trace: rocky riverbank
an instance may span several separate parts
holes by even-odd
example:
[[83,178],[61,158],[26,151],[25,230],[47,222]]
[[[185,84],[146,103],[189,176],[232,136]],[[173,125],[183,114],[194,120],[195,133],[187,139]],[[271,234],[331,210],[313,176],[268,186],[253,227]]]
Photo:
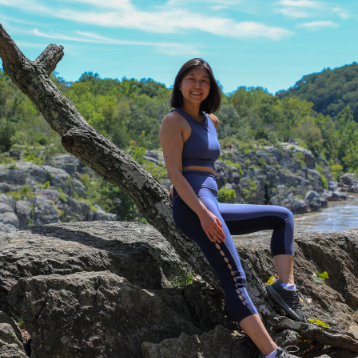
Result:
[[[194,276],[161,234],[151,226],[140,223],[98,221],[61,223],[26,228],[0,237],[0,357],[24,358],[28,356],[35,358],[90,358],[94,357],[119,358],[188,358],[201,356],[205,358],[256,358],[259,352],[232,320],[221,294],[200,280],[188,285],[177,285],[185,278]],[[303,306],[307,318],[323,320],[333,330],[348,330],[353,349],[358,336],[358,229],[327,234],[307,233],[295,237],[295,272],[299,274],[296,280],[308,303]],[[268,239],[241,241],[237,246],[247,277],[249,293],[264,320],[269,312],[284,313],[265,295],[264,284],[275,271],[270,255]],[[357,357],[347,350],[326,347],[317,341],[303,337],[293,330],[269,331],[280,345],[298,344],[305,357],[319,357],[326,353],[331,357]],[[313,277],[314,273],[328,271],[329,278],[321,282]]]
[[36,165],[30,162],[20,161],[6,165],[0,165],[0,233],[10,232],[28,225],[41,225],[60,222],[77,221],[116,220],[116,215],[107,213],[87,200],[86,189],[81,180],[81,175],[90,170],[77,159],[67,154],[52,157],[50,161],[43,165]]
[[[317,158],[308,150],[293,144],[284,143],[278,148],[267,146],[262,149],[239,151],[235,149],[229,150],[223,150],[215,164],[216,168],[216,179],[219,190],[228,190],[236,193],[227,202],[238,203],[265,204],[285,206],[295,214],[299,214],[319,210],[327,206],[327,201],[334,200],[348,200],[353,198],[338,190],[337,183],[335,183],[329,169],[327,161],[322,158]],[[164,163],[162,152],[156,151],[147,151],[145,158],[158,165]],[[354,173],[342,177],[346,184],[348,176],[354,182]],[[170,182],[166,181],[165,185],[169,188]]]
[[[279,205],[287,207],[295,214],[299,214],[319,210],[327,206],[328,200],[348,200],[352,198],[347,192],[358,193],[358,183],[354,174],[344,174],[337,186],[332,177],[326,159],[316,159],[311,152],[295,145],[283,145],[279,148],[269,147],[241,152],[235,149],[222,151],[220,158],[216,163],[216,180],[224,202]],[[96,174],[79,160],[69,154],[53,155],[43,166],[20,160],[6,165],[0,165],[0,233],[10,232],[28,225],[41,225],[60,222],[80,221],[116,220],[116,215],[108,213],[88,200],[83,178],[86,173],[88,178],[98,178]],[[169,189],[171,184],[165,170],[165,165],[161,151],[147,151],[144,158],[165,172],[160,181]]]

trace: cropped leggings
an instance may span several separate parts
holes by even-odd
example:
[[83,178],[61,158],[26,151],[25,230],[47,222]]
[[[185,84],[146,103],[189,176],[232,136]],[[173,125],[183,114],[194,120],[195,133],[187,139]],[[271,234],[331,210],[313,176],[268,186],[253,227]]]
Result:
[[202,228],[199,218],[195,212],[183,201],[174,188],[173,193],[173,219],[179,230],[193,240],[202,250],[206,258],[218,275],[225,293],[226,300],[231,314],[238,323],[245,318],[257,312],[245,288],[246,278],[231,235],[238,235],[250,233],[262,230],[272,229],[271,248],[272,256],[283,254],[294,255],[293,235],[294,231],[294,219],[291,211],[281,206],[261,205],[219,203],[217,198],[218,194],[218,189],[214,174],[202,171],[187,170],[183,171],[183,175],[192,187],[195,193],[205,206],[212,213],[220,220],[225,236],[225,242],[220,244],[211,242]]

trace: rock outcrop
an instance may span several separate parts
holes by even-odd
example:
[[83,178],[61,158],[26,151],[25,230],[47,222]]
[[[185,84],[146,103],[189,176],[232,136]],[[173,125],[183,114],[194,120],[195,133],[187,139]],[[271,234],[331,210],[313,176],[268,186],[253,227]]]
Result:
[[69,155],[65,154],[52,157],[51,161],[46,165],[36,165],[32,163],[19,161],[15,164],[0,165],[0,232],[10,232],[28,225],[43,225],[51,223],[74,221],[116,220],[116,215],[104,212],[99,206],[91,204],[86,198],[86,189],[80,178],[79,173],[85,173],[88,169],[79,160]]
[[[292,144],[284,144],[279,148],[269,146],[262,149],[240,152],[235,149],[222,151],[220,158],[216,162],[216,179],[219,190],[228,189],[235,193],[235,198],[226,198],[226,202],[280,205],[286,207],[296,214],[319,210],[327,206],[327,201],[338,201],[352,199],[345,192],[358,192],[358,183],[354,174],[344,174],[339,184],[340,192],[332,178],[326,159],[316,159],[310,151]],[[28,225],[44,225],[49,223],[78,221],[116,220],[116,215],[105,212],[97,205],[93,205],[87,199],[86,188],[82,181],[83,174],[88,174],[90,178],[98,178],[97,174],[76,158],[68,154],[54,155],[43,166],[21,161],[16,163],[0,166],[0,232],[10,232]],[[162,152],[153,150],[147,151],[143,159],[158,165],[165,165]],[[166,174],[161,181],[168,190],[171,184]]]
[[[319,210],[327,206],[327,201],[348,200],[347,194],[339,192],[331,174],[326,160],[322,158],[317,158],[308,150],[293,144],[283,143],[280,148],[269,146],[257,150],[239,151],[235,149],[229,150],[222,150],[220,157],[216,162],[216,179],[219,190],[228,189],[235,191],[235,198],[231,198],[228,202],[258,204],[267,204],[285,206],[295,214],[299,214]],[[145,159],[155,164],[164,163],[162,153],[157,151],[146,151]],[[169,188],[171,183],[167,180],[163,183]]]
[[338,184],[338,187],[340,187],[342,191],[354,193],[358,193],[358,182],[355,174],[353,173],[347,173],[343,175],[342,175]]
[[[161,234],[151,226],[140,223],[96,221],[90,222],[53,223],[48,225],[29,227],[0,237],[0,311],[0,357],[23,357],[31,351],[31,357],[83,358],[100,356],[109,358],[199,357],[209,358],[214,352],[216,357],[239,358],[256,358],[259,352],[232,319],[221,294],[200,280],[186,286],[174,287],[185,278],[196,275],[182,261]],[[296,281],[308,303],[303,306],[307,318],[322,320],[333,329],[350,331],[353,343],[358,327],[358,228],[342,232],[297,234],[295,244],[296,256],[295,263]],[[284,314],[266,295],[264,284],[275,272],[267,239],[239,240],[237,247],[247,278],[248,291],[265,323],[271,313]],[[293,329],[277,329],[269,332],[281,346],[297,343],[306,357],[318,357],[328,352],[316,339],[301,336]],[[17,322],[23,320],[21,327],[31,335],[30,343],[22,345]],[[322,281],[313,277],[314,273],[328,271],[329,278]],[[329,357],[344,351],[330,348]],[[16,352],[17,355],[1,355],[4,352]],[[347,352],[346,358],[356,357]]]

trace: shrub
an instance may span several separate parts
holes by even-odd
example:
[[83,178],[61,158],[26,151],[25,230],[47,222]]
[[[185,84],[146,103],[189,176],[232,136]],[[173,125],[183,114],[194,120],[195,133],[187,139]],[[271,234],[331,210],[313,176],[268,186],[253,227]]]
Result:
[[48,180],[46,183],[42,184],[37,184],[37,186],[43,189],[48,189],[50,187],[50,183]]
[[223,188],[219,190],[218,195],[218,201],[223,203],[227,202],[232,199],[234,199],[236,198],[236,194],[235,190],[230,189],[225,187],[223,187]]
[[234,166],[234,167],[238,169],[241,176],[245,173],[243,171],[240,164],[238,163],[233,163],[232,161],[225,159],[223,159],[222,162],[228,165]]
[[266,160],[265,162],[264,158],[259,158],[258,163],[259,166],[263,168],[266,167]]
[[66,198],[65,194],[61,188],[58,188],[56,189],[60,194],[59,200],[64,203],[67,202],[67,198]]
[[256,197],[257,185],[255,181],[254,180],[250,182],[249,187],[250,188],[246,188],[242,189],[242,193],[244,201],[244,203],[249,203]]
[[324,176],[323,171],[324,171],[322,167],[320,165],[316,164],[315,169],[319,172],[321,179],[321,184],[324,189],[328,189],[328,179]]
[[6,196],[12,197],[15,201],[21,200],[22,199],[21,194],[17,191],[10,191],[6,193]]
[[334,179],[334,180],[338,181],[340,177],[343,173],[343,166],[340,164],[333,161],[335,160],[331,159],[329,163],[329,166],[331,174]]

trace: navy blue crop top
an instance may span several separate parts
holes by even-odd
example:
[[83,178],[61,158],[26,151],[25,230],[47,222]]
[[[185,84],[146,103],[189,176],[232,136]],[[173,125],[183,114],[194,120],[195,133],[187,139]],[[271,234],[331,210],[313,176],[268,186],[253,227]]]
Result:
[[171,111],[176,111],[184,117],[189,123],[191,127],[191,133],[188,139],[184,143],[182,155],[182,167],[189,166],[201,166],[210,167],[215,170],[214,162],[220,157],[221,148],[217,138],[217,132],[213,123],[208,114],[202,112],[206,120],[199,122],[181,109],[177,108]]

